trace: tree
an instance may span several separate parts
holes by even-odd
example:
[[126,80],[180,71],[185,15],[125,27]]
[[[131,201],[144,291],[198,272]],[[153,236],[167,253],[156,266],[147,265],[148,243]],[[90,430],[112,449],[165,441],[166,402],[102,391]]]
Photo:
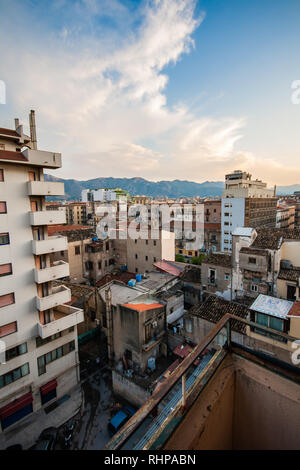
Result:
[[200,256],[196,256],[192,257],[191,264],[200,265],[201,265],[203,260],[206,256],[205,254],[200,254]]
[[175,257],[175,261],[178,262],[183,262],[184,264],[185,260],[184,256],[180,254],[176,254]]

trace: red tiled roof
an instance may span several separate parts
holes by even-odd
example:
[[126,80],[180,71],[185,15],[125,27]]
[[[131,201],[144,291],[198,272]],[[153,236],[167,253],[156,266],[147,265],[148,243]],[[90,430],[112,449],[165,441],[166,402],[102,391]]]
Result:
[[0,134],[2,134],[16,137],[20,137],[18,133],[15,130],[3,128],[0,128]]
[[163,260],[152,264],[158,269],[158,270],[166,272],[175,276],[179,276],[184,270],[184,269],[173,264],[165,260]]
[[287,317],[296,316],[296,317],[300,317],[300,301],[296,302],[295,302],[289,311]]
[[56,225],[48,226],[48,235],[50,236],[54,234],[54,233],[67,231],[85,229],[91,229],[91,227],[90,226],[76,225],[58,225],[60,224]]
[[126,283],[127,284],[129,280],[134,279],[135,279],[136,274],[135,273],[131,273],[127,271],[125,271],[117,274],[109,273],[108,273],[101,278],[96,284],[97,288],[107,284],[112,281],[115,280],[122,282]]
[[21,152],[10,151],[4,150],[0,150],[0,160],[22,161],[27,162],[29,162],[28,161]]
[[129,308],[133,310],[140,311],[144,311],[153,309],[163,307],[163,305],[158,303],[147,304],[143,303],[137,304],[132,304],[128,303],[130,304],[123,304],[123,306]]

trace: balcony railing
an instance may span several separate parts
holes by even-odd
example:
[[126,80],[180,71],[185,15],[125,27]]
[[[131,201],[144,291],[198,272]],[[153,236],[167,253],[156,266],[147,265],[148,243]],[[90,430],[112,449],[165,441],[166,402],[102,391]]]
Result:
[[59,168],[62,166],[61,159],[61,155],[60,153],[56,153],[45,151],[27,149],[22,153],[27,159],[29,164],[31,165],[35,165],[47,168]]
[[48,295],[49,296],[41,297],[37,296],[36,299],[37,309],[40,311],[44,311],[49,309],[54,308],[62,304],[67,303],[71,301],[71,293],[70,289],[64,286],[61,286],[53,288],[52,294]]
[[38,334],[42,339],[47,338],[55,334],[75,326],[80,323],[84,321],[84,314],[82,309],[81,309],[66,305],[61,305],[54,309],[54,320],[46,324],[38,323]]
[[36,226],[49,225],[60,224],[64,224],[66,221],[66,216],[64,211],[60,210],[48,210],[50,211],[45,210],[44,211],[40,211],[30,212],[30,224]]
[[32,243],[32,250],[33,254],[38,255],[46,254],[60,251],[64,251],[68,249],[68,244],[67,237],[59,236],[55,236],[51,237],[46,238],[48,239],[42,240],[33,240]]
[[28,182],[28,195],[31,196],[63,196],[65,192],[64,191],[64,183],[59,182],[37,181],[32,181]]
[[[251,327],[256,327],[255,323],[227,313],[222,318],[204,339],[201,343],[197,345],[166,380],[157,388],[146,402],[114,436],[106,446],[104,450],[119,450],[126,449],[125,445],[134,450],[153,450],[162,449],[164,444],[169,438],[179,424],[184,418],[188,410],[193,404],[229,351],[243,353],[247,357],[248,349],[231,342],[232,327],[237,323],[242,323]],[[224,327],[226,332],[226,343],[219,348],[201,368],[201,364],[191,371],[193,364],[202,357],[205,352],[219,333],[224,332]],[[295,376],[295,372],[276,365],[287,378]],[[264,365],[264,361],[257,352],[250,351],[258,364]],[[297,339],[284,333],[278,334],[291,342]],[[274,331],[262,326],[262,330]],[[177,387],[181,380],[181,389]]]
[[35,269],[35,282],[39,284],[53,280],[54,280],[69,276],[70,272],[69,269],[69,265],[67,262],[61,261],[55,261],[52,266],[47,268],[41,269]]

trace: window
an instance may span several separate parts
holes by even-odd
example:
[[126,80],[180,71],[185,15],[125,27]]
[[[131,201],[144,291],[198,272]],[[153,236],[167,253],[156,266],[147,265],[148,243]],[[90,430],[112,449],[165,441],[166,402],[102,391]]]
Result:
[[10,243],[9,236],[9,234],[7,233],[0,233],[0,245],[6,245]]
[[102,266],[102,261],[100,261],[102,260],[98,261],[98,269],[100,270]]
[[138,259],[138,254],[135,254],[135,259]]
[[147,262],[148,260],[148,256],[146,254],[145,259]]
[[0,338],[3,337],[7,336],[17,331],[17,322],[13,322],[2,326],[0,326]]
[[41,337],[37,337],[36,340],[36,347],[38,347],[42,346],[59,338],[63,335],[61,334],[63,333],[59,332],[47,338],[43,339]]
[[6,214],[7,212],[7,207],[6,202],[2,201],[0,201],[0,214]]
[[213,269],[209,269],[209,283],[211,284],[215,284],[216,278],[216,271]]
[[256,258],[250,257],[248,259],[249,264],[256,264]]
[[157,243],[155,239],[153,242],[154,247],[155,246],[156,246]]
[[75,246],[75,255],[80,255],[80,246]]
[[157,258],[155,257],[153,257],[153,261],[156,262],[157,260]]
[[38,369],[38,375],[42,375],[42,374],[46,373],[46,365],[54,361],[75,350],[75,342],[74,340],[54,350],[49,352],[42,356],[41,356],[37,359]]
[[5,150],[5,144],[2,144],[1,142],[0,146],[0,150]]
[[19,379],[29,374],[29,363],[27,363],[1,376],[0,377],[0,388],[2,388],[7,385],[14,382]]
[[135,239],[135,244],[137,244],[137,239]]
[[26,342],[22,344],[21,344],[6,351],[6,361],[8,361],[14,358],[24,354],[27,353],[27,344]]
[[145,240],[146,245],[148,245],[148,240]]
[[184,322],[185,327],[185,331],[189,333],[192,333],[192,321],[193,320],[189,319],[186,318]]
[[4,170],[2,169],[0,169],[0,182],[3,182],[4,180]]
[[0,307],[4,307],[15,303],[15,298],[14,293],[11,293],[7,294],[0,296]]
[[60,252],[61,256],[64,256],[64,251],[62,251]]
[[230,280],[230,274],[226,273],[225,274],[225,279],[226,281]]
[[254,292],[258,292],[258,286],[255,284],[251,284],[251,291]]
[[13,264],[10,263],[6,264],[0,265],[0,276],[6,276],[12,274],[12,265]]

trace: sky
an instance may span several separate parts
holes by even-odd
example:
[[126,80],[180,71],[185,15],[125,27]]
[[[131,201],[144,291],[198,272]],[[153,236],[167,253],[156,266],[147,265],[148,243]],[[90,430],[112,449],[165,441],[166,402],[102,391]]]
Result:
[[246,170],[271,185],[300,184],[300,0],[48,0],[0,0],[0,79],[6,84],[6,104],[0,104],[0,127],[13,128],[15,117],[19,117],[27,134],[29,109],[35,109],[39,149],[62,152],[63,168],[51,173],[58,177],[84,180],[99,177],[141,177],[155,181],[163,180],[222,181],[225,174],[236,169]]

